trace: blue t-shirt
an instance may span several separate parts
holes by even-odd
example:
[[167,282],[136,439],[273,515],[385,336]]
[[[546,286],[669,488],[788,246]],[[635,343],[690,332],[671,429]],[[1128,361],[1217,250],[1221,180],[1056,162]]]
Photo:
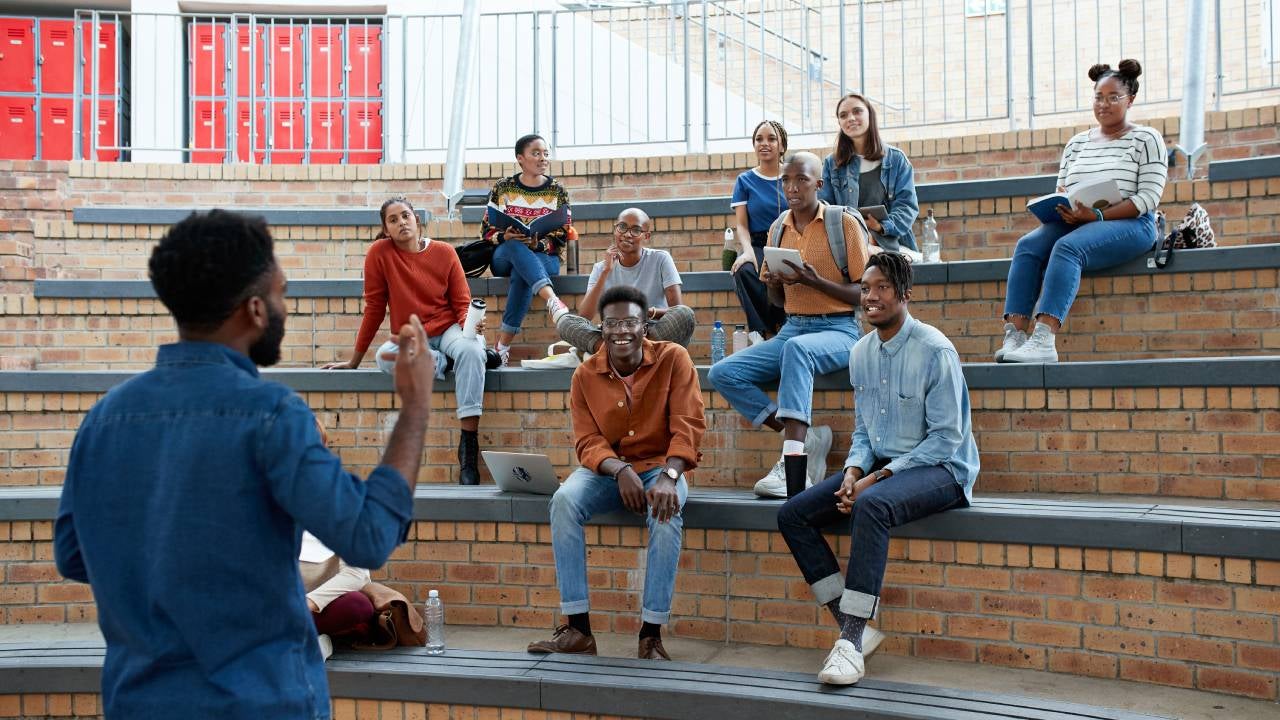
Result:
[[751,233],[766,232],[772,224],[787,206],[782,190],[780,177],[769,177],[761,174],[754,168],[741,174],[737,177],[731,199],[731,209],[746,204],[749,223],[748,228]]

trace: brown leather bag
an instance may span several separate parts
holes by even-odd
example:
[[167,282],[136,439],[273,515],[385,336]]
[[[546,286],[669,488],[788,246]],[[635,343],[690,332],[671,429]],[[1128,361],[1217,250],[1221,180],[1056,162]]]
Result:
[[376,615],[368,636],[360,641],[353,642],[352,647],[357,650],[384,650],[399,646],[426,646],[426,627],[421,615],[402,593],[376,582],[370,582],[360,589],[367,596],[373,605]]

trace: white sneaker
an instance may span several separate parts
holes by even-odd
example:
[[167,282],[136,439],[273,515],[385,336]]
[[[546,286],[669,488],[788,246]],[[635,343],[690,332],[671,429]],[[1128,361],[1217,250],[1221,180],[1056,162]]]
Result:
[[826,684],[839,685],[849,685],[857,683],[865,675],[864,655],[856,649],[852,642],[839,638],[824,662],[822,669],[818,675],[819,681]]
[[1007,352],[1004,356],[1004,362],[1017,363],[1058,363],[1058,355],[1056,349],[1056,336],[1045,323],[1037,322],[1031,336],[1017,349]]
[[331,638],[326,634],[320,634],[318,637],[318,644],[324,661],[327,661],[333,653],[333,646]]
[[569,313],[569,309],[564,302],[557,297],[552,297],[547,303],[546,308],[551,318],[553,327],[565,315]]
[[[548,346],[547,357],[538,360],[528,359],[521,361],[522,367],[532,369],[572,369],[577,367],[582,363],[577,350],[565,342],[561,341]],[[561,348],[562,352],[556,353],[557,348]]]
[[1004,333],[1003,344],[995,353],[994,357],[996,362],[1007,362],[1005,356],[1010,352],[1019,348],[1027,341],[1028,337],[1026,333],[1018,329],[1011,323],[1004,323]]
[[811,486],[825,479],[827,467],[827,456],[832,446],[833,434],[830,426],[812,426],[808,428],[804,444],[807,457],[807,486]]
[[862,635],[862,656],[866,658],[871,656],[885,639],[885,635],[877,629],[869,625],[865,625]]
[[510,346],[506,346],[496,345],[495,349],[501,361],[498,369],[504,369],[508,367],[509,362],[510,350],[511,350]]
[[754,491],[757,496],[768,498],[787,498],[787,493],[785,472],[783,459],[781,455],[778,461],[768,474],[757,482],[754,487]]

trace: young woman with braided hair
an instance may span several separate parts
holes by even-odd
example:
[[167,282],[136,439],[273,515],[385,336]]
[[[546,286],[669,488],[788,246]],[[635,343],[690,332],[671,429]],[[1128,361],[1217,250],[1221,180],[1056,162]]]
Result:
[[752,134],[752,141],[758,164],[737,177],[731,199],[731,208],[734,213],[740,253],[731,268],[737,295],[745,313],[748,329],[767,337],[775,333],[785,320],[785,311],[769,303],[766,286],[760,278],[763,252],[769,228],[787,206],[781,186],[781,165],[788,146],[787,132],[779,122],[765,119],[757,125]]

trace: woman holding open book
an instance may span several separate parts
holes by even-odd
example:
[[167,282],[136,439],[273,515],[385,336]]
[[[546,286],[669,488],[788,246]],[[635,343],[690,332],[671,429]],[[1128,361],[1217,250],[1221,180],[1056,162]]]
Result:
[[[569,310],[555,294],[550,277],[559,273],[561,252],[567,239],[571,221],[568,193],[548,172],[551,153],[545,140],[539,134],[520,137],[515,146],[515,158],[520,171],[497,182],[490,193],[488,213],[482,223],[482,237],[496,245],[491,265],[493,276],[510,278],[507,303],[502,319],[496,350],[506,366],[514,336],[518,334],[535,294],[544,299],[553,326]],[[553,215],[563,219],[553,227],[531,234],[525,231],[540,219]]]
[[857,93],[849,93],[838,101],[836,108],[839,131],[834,152],[824,159],[819,197],[825,203],[859,209],[873,236],[873,242],[882,249],[897,251],[903,247],[918,250],[911,228],[919,213],[912,166],[902,150],[881,141],[875,110],[865,97]]
[[1167,179],[1166,148],[1161,134],[1152,128],[1132,123],[1126,117],[1138,93],[1141,68],[1137,60],[1125,59],[1114,69],[1105,64],[1094,65],[1087,74],[1094,83],[1093,112],[1099,125],[1076,135],[1066,144],[1058,176],[1058,192],[1074,196],[1101,192],[1104,198],[1113,183],[1111,202],[1102,200],[1091,206],[1061,198],[1044,224],[1022,237],[1016,245],[1008,276],[1003,345],[994,355],[997,362],[1034,363],[1057,362],[1056,337],[1078,290],[1082,272],[1099,270],[1132,260],[1149,250],[1155,240],[1154,216]]

